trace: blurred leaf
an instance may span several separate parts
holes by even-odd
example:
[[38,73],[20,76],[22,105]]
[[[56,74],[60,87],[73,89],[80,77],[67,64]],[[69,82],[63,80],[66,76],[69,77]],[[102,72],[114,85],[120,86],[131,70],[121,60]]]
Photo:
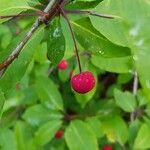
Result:
[[117,79],[117,83],[120,84],[125,84],[129,82],[133,77],[133,75],[129,73],[127,74],[119,74]]
[[135,140],[134,147],[134,149],[142,149],[140,150],[149,149],[150,147],[150,141],[149,143],[150,135],[150,125],[145,123],[141,126],[141,127]]
[[77,120],[72,122],[71,122],[70,126],[67,129],[65,133],[65,139],[70,150],[84,150],[82,149],[91,150],[98,150],[98,145],[95,134],[92,131],[84,122]]
[[94,8],[97,4],[101,2],[103,0],[72,0],[72,3],[68,5],[67,4],[67,8],[68,8],[71,9],[69,8],[74,9],[83,9]]
[[92,58],[92,62],[95,66],[99,68],[110,72],[119,73],[127,73],[132,70],[132,58],[130,56],[117,58],[107,58],[106,56],[106,58],[99,55],[98,57],[98,55],[94,55]]
[[122,145],[126,143],[128,139],[128,131],[127,124],[125,122],[120,116],[115,115],[113,116],[107,116],[107,118],[105,118],[102,122],[102,128],[107,137],[109,141],[114,142],[118,142]]
[[19,82],[24,75],[28,66],[31,61],[32,60],[35,49],[40,42],[43,36],[43,28],[40,28],[33,36],[29,41],[24,47],[22,50],[21,54],[19,55],[18,59],[15,60],[8,68],[5,73],[0,79],[0,87],[5,93],[5,94],[12,89],[15,85],[15,84]]
[[17,145],[17,149],[20,150],[25,150],[29,149],[31,150],[35,150],[35,145],[34,147],[33,141],[31,129],[28,125],[23,122],[19,121],[18,121],[15,127],[15,133]]
[[139,106],[143,106],[149,103],[149,102],[143,91],[144,90],[138,90],[137,94],[137,98],[138,104]]
[[0,149],[3,150],[11,150],[9,149],[13,150],[17,150],[15,138],[14,134],[12,130],[8,129],[1,128],[0,133]]
[[36,105],[35,105],[31,107],[28,108],[25,112],[23,116],[24,119],[29,123],[34,126],[38,126],[46,122],[47,121],[58,119],[61,119],[62,115],[59,112],[52,110],[49,109],[44,106],[40,105],[42,104],[38,104]]
[[125,46],[129,47],[131,49],[135,66],[139,75],[140,80],[144,89],[144,91],[150,99],[150,74],[149,70],[150,62],[150,58],[149,47],[150,37],[149,32],[149,28],[148,24],[150,23],[150,16],[149,1],[145,0],[121,0],[123,1],[117,0],[106,0],[102,2],[93,10],[99,12],[106,14],[109,14],[117,16],[121,17],[120,18],[114,19],[106,19],[102,18],[92,17],[91,18],[92,23],[96,29],[112,42],[118,45]]
[[115,89],[114,93],[115,99],[117,106],[118,106],[122,109],[127,112],[133,112],[135,109],[137,105],[135,97],[129,92],[123,92],[117,89]]
[[[27,0],[20,0],[22,1],[18,0],[14,0],[8,1],[9,0],[5,1],[7,0],[1,0],[0,3],[0,16],[11,15],[15,15],[21,13],[22,11],[31,10],[36,10],[35,8],[28,6],[27,2],[25,1]],[[2,23],[8,20],[9,19],[0,19],[0,23]]]
[[137,119],[133,121],[132,121],[129,126],[129,143],[131,148],[133,149],[134,142],[139,130],[139,128],[140,128],[142,123]]
[[50,121],[41,126],[36,132],[35,135],[34,142],[38,145],[44,145],[51,141],[51,140],[54,136],[56,132],[60,127],[62,122],[61,121],[56,119],[57,120]]
[[98,118],[91,117],[87,119],[86,122],[87,124],[95,134],[96,137],[99,138],[103,137],[104,135],[103,131],[102,130],[102,125]]
[[37,82],[36,85],[37,95],[38,93],[39,97],[43,103],[44,102],[47,106],[47,107],[52,109],[59,110],[63,110],[63,103],[62,98],[60,92],[59,93],[57,86],[52,82],[54,81],[52,81],[46,77],[39,77],[36,82]]

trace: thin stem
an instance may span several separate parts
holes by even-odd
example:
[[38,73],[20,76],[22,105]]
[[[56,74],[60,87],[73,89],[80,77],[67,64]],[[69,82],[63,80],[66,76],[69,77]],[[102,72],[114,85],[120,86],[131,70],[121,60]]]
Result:
[[[8,57],[8,58],[1,63],[0,64],[0,76],[1,78],[7,68],[19,55],[25,45],[29,40],[35,32],[39,27],[42,23],[43,24],[45,19],[47,19],[47,15],[45,15],[43,16],[38,18],[31,28],[20,43],[17,46]],[[53,13],[53,9],[57,9],[54,6],[62,3],[62,0],[51,0],[47,6],[44,11],[46,14],[49,13],[49,16],[53,17],[53,15],[51,15],[51,10]]]
[[99,17],[104,18],[110,19],[121,18],[118,16],[111,15],[105,14],[101,14],[99,13],[86,10],[82,11],[83,10],[65,10],[66,13],[75,14],[86,14]]
[[0,19],[13,18],[21,17],[30,16],[44,16],[48,13],[42,12],[39,12],[35,13],[27,13],[29,14],[25,13],[14,15],[0,16]]
[[135,70],[134,76],[133,89],[133,95],[136,96],[137,95],[138,85],[138,75],[136,71]]
[[71,26],[71,24],[65,12],[62,8],[63,7],[59,6],[62,16],[64,17],[68,24],[69,28],[71,32],[72,37],[74,44],[76,54],[79,67],[80,74],[82,71],[81,64],[78,50],[76,41],[74,32]]
[[[138,85],[138,75],[136,71],[135,70],[134,75],[133,88],[132,92],[135,97],[137,95]],[[134,121],[135,117],[135,112],[132,112],[130,115],[130,120],[131,122]]]

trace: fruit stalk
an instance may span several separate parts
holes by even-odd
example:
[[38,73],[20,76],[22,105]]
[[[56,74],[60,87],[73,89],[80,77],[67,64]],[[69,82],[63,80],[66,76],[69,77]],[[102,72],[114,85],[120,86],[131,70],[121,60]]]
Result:
[[69,28],[71,32],[72,38],[74,43],[75,51],[76,54],[79,67],[80,74],[82,71],[81,64],[79,54],[77,47],[77,45],[74,32],[71,26],[71,24],[65,12],[61,6],[59,5],[60,10],[63,17],[64,17],[68,24]]

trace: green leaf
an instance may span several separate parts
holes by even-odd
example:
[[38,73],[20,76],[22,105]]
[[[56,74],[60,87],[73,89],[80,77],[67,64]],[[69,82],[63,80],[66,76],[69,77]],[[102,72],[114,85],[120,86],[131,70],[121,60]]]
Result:
[[61,26],[59,20],[59,18],[55,18],[48,27],[45,28],[45,32],[47,39],[47,54],[48,58],[52,63],[57,64],[58,64],[61,59],[63,58],[65,50],[65,39],[62,32]]
[[59,18],[61,19],[60,22],[61,20],[62,31],[65,38],[65,52],[64,56],[67,60],[68,59],[74,56],[74,45],[70,31],[70,30],[66,21],[63,17]]
[[40,100],[48,106],[46,107],[56,110],[63,110],[63,103],[62,98],[60,92],[59,93],[57,86],[52,82],[54,81],[52,81],[46,77],[39,77],[36,82],[37,82],[36,85],[37,94],[38,94],[40,99],[42,99]]
[[67,129],[65,133],[65,139],[70,150],[85,150],[83,149],[90,150],[98,150],[98,145],[95,134],[92,131],[84,122],[77,120],[72,122],[71,122],[70,126]]
[[117,80],[117,84],[125,84],[129,82],[129,80],[130,82],[133,77],[134,76],[130,73],[126,73],[128,74],[119,74]]
[[103,130],[107,137],[109,141],[113,142],[117,142],[116,141],[120,143],[121,144],[127,143],[126,142],[128,139],[128,131],[127,124],[125,122],[120,116],[115,115],[113,116],[107,116],[107,118],[102,121],[102,126]]
[[132,69],[132,58],[131,56],[123,57],[109,58],[98,55],[93,55],[91,60],[94,65],[99,68],[110,72],[119,73],[127,73],[131,71]]
[[1,128],[0,133],[0,149],[3,150],[11,150],[9,149],[13,150],[17,150],[15,138],[14,134],[12,130],[8,129]]
[[29,126],[24,122],[18,121],[16,125],[15,126],[15,133],[17,148],[19,150],[25,150],[29,149],[31,150],[35,150],[35,146],[33,142],[32,134],[32,130],[31,130],[30,126]]
[[129,141],[128,139],[130,147],[133,148],[134,142],[140,128],[142,124],[142,122],[141,122],[137,119],[133,121],[129,124]]
[[72,0],[72,3],[71,4],[67,6],[67,8],[76,9],[83,9],[94,8],[97,4],[101,2],[103,0]]
[[133,112],[137,106],[136,100],[134,96],[129,92],[123,92],[117,89],[115,89],[114,93],[115,99],[117,106],[118,106],[122,109],[127,112]]
[[103,137],[104,135],[103,131],[102,130],[102,125],[98,118],[90,117],[92,118],[88,118],[86,121],[87,124],[95,134],[96,137],[99,138]]
[[75,21],[71,21],[71,23],[75,32],[76,36],[78,41],[85,50],[89,50],[90,51],[94,54],[101,55],[104,57],[116,57],[129,56],[130,54],[130,50],[127,48],[119,46],[114,44],[109,41],[93,27],[89,18],[83,18]]
[[150,147],[150,141],[149,143],[150,135],[150,125],[145,123],[141,126],[141,127],[135,140],[134,147],[134,149],[143,149],[141,150],[145,149],[149,149]]
[[34,142],[38,145],[44,145],[51,141],[54,136],[56,132],[60,127],[62,122],[59,120],[52,120],[54,121],[50,121],[46,123],[37,130],[35,134]]
[[[27,0],[20,0],[22,1],[18,0],[10,0],[12,1],[1,0],[0,3],[0,16],[11,15],[15,15],[21,13],[22,11],[31,10],[38,10],[34,8],[29,6],[28,5],[26,1]],[[9,19],[0,19],[0,23],[2,23],[8,20]]]
[[14,87],[16,83],[17,83],[21,80],[25,73],[27,68],[33,57],[34,51],[35,51],[37,46],[40,42],[42,40],[43,34],[43,28],[40,28],[33,36],[24,47],[18,58],[9,66],[5,73],[0,80],[0,87],[5,93],[6,94]]
[[52,110],[51,110],[40,104],[36,104],[38,105],[35,105],[31,107],[28,108],[25,112],[23,116],[24,119],[29,123],[34,126],[38,126],[46,122],[47,121],[58,119],[61,119],[62,118],[62,114],[61,116],[60,112]]

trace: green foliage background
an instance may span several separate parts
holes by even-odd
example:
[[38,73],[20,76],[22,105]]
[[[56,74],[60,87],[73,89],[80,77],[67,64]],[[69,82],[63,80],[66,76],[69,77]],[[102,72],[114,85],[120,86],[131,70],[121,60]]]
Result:
[[[150,16],[150,0],[72,0],[74,1],[65,7],[67,9],[83,9],[115,16],[115,19],[108,19],[85,15],[68,15],[75,34],[79,49],[82,67],[84,71],[89,70],[93,73],[97,81],[95,89],[88,93],[83,95],[73,92],[70,86],[70,72],[74,69],[74,73],[78,73],[77,63],[75,57],[74,48],[70,32],[66,22],[62,17],[55,17],[51,22],[49,26],[42,25],[25,46],[19,56],[8,68],[5,73],[0,79],[0,113],[1,117],[0,124],[0,149],[5,150],[96,150],[101,149],[103,145],[108,144],[112,145],[113,149],[118,150],[126,149],[133,150],[139,150],[150,149],[150,145],[149,141],[150,137],[150,60],[150,36],[149,32]],[[6,19],[0,19],[0,62],[7,58],[29,29],[37,17],[24,17],[25,18]],[[48,2],[43,2],[39,0],[0,0],[0,16],[16,14],[24,12],[29,13],[38,9],[42,10]],[[69,66],[67,70],[61,71],[57,69],[57,65],[62,58],[67,59]],[[137,72],[139,81],[139,87],[136,95],[132,93],[134,73]],[[53,137],[58,129],[64,130],[64,136],[58,140]],[[134,121],[130,118],[134,114]],[[74,117],[68,120],[67,116]]]

